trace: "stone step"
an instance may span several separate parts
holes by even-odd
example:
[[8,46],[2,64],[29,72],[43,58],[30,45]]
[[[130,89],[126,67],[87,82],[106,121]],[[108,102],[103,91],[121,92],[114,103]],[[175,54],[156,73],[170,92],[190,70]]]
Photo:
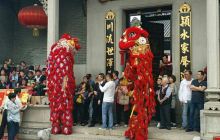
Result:
[[36,128],[24,128],[20,127],[19,130],[20,135],[21,134],[25,134],[36,135],[39,131],[43,129],[42,127],[42,129]]
[[19,140],[38,140],[40,139],[36,136],[38,135],[28,134],[18,134],[18,136]]
[[96,135],[109,136],[109,135],[114,136],[120,136],[120,137],[124,136],[124,133],[126,129],[125,127],[118,127],[112,130],[102,130],[98,128],[101,128],[101,126],[92,127],[84,126],[75,126],[77,127],[73,127],[73,133],[86,134]]
[[63,135],[51,135],[51,140],[127,140],[123,137],[117,136],[107,136],[99,135],[83,134],[79,134],[75,133],[75,134],[65,136]]
[[[124,136],[124,131],[127,129],[123,127],[118,127],[113,130],[100,130],[99,127],[95,127],[89,128],[85,126],[75,126],[73,129],[74,134],[65,136],[63,135],[51,135],[52,140],[76,140],[74,139],[83,140],[109,140],[107,139],[116,140],[126,140]],[[149,139],[152,140],[193,140],[194,137],[200,135],[199,133],[193,132],[188,133],[183,130],[176,128],[177,129],[167,130],[162,130],[155,127],[149,127]]]
[[[111,130],[101,130],[98,128],[102,126],[91,127],[85,126],[74,126],[73,129],[73,134],[69,135],[51,135],[51,140],[126,140],[124,136],[124,133],[127,128],[123,127],[116,127],[115,129]],[[183,130],[176,128],[171,130],[159,129],[155,127],[149,127],[149,139],[152,140],[193,140],[194,137],[200,135],[199,133],[193,132],[188,133]],[[37,138],[37,131],[38,133],[39,129],[31,129],[23,128],[19,136],[20,139],[23,140],[39,140],[39,138]]]

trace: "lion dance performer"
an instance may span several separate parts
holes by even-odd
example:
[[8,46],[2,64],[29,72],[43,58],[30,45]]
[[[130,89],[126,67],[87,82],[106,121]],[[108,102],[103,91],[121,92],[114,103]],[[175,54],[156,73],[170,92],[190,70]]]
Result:
[[72,118],[73,102],[73,97],[75,86],[75,82],[73,69],[74,61],[74,55],[75,53],[80,47],[78,43],[78,39],[74,38],[67,34],[64,34],[58,42],[54,44],[51,48],[50,54],[48,58],[47,70],[48,90],[47,92],[49,97],[50,105],[50,120],[52,124],[52,128],[51,133],[54,134],[59,134],[61,133],[67,135],[72,133],[73,117]]
[[152,73],[152,65],[153,55],[151,51],[148,39],[149,33],[140,27],[135,27],[135,26],[126,29],[121,38],[119,44],[120,49],[123,51],[128,51],[129,55],[129,59],[127,63],[126,62],[126,67],[124,73],[125,78],[129,81],[133,83],[133,89],[131,89],[133,94],[132,95],[133,100],[132,102],[133,108],[130,116],[129,127],[127,131],[125,132],[125,136],[133,140],[148,140],[148,125],[151,119],[154,112],[155,112],[154,89],[153,87],[154,85]]

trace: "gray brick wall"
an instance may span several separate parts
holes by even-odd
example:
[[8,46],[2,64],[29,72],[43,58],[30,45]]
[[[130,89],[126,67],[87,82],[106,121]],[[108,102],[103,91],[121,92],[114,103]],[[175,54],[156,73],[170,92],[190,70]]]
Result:
[[[0,59],[0,63],[4,59],[10,57],[17,63],[18,63],[22,60],[26,61],[29,64],[37,65],[38,64],[44,65],[46,60],[47,42],[47,29],[40,30],[40,36],[36,38],[32,36],[32,30],[22,26],[18,22],[17,15],[11,11],[13,10],[9,8],[4,3],[0,1],[0,54],[1,52]],[[82,7],[82,0],[60,0],[60,29],[59,31],[61,36],[64,33],[69,33],[73,36],[78,37],[80,40],[81,49],[75,57],[75,64],[86,64],[86,17],[84,17]],[[35,3],[39,3],[38,0],[19,0],[20,5],[14,5],[19,9],[26,6],[32,5]],[[6,1],[8,0],[3,0]]]
[[86,32],[87,32],[86,28],[87,24],[86,25],[87,20],[83,13],[82,2],[84,0],[60,0],[60,15],[59,30],[61,36],[63,33],[67,33],[71,34],[71,35],[79,38],[79,40],[81,47],[80,51],[76,54],[75,59],[75,63],[78,64],[86,64],[86,55],[87,51],[86,44]]
[[[26,61],[29,64],[35,64],[33,65],[41,64],[41,65],[45,64],[47,47],[47,33],[46,29],[40,30],[40,34],[39,37],[33,37],[32,34],[32,29],[27,28],[19,24],[18,20],[16,17],[14,24],[14,36],[13,55],[13,60],[17,63],[22,60]],[[20,0],[20,10],[22,6],[23,7],[32,5],[37,2],[39,1],[35,0]]]
[[13,24],[15,16],[15,14],[14,14],[9,6],[6,1],[2,1],[2,0],[0,2],[0,64],[2,64],[3,60],[7,58],[11,57],[12,53],[8,50],[12,50],[13,44]]

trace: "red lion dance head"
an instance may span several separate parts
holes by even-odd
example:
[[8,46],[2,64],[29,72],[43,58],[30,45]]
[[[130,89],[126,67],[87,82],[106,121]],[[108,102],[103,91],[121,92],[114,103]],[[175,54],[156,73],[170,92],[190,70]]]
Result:
[[154,91],[153,85],[152,66],[153,55],[151,51],[148,39],[149,33],[140,27],[131,27],[126,29],[121,38],[119,44],[120,49],[128,51],[129,55],[129,61],[127,62],[126,67],[124,72],[125,78],[133,83],[133,89],[131,89],[133,93],[132,95],[133,101],[133,107],[132,112],[130,116],[129,127],[127,131],[125,132],[125,136],[133,140],[148,140],[148,125],[150,121],[155,110]]
[[73,97],[75,86],[74,74],[73,70],[74,60],[74,55],[77,50],[80,49],[77,38],[73,38],[69,35],[68,34],[64,34],[59,41],[52,46],[51,49],[48,59],[47,70],[48,92],[47,90],[50,102],[50,110],[51,108],[50,116],[50,120],[52,123],[52,128],[51,133],[54,134],[58,134],[62,133],[67,135],[72,133],[73,117],[72,118],[73,102]]

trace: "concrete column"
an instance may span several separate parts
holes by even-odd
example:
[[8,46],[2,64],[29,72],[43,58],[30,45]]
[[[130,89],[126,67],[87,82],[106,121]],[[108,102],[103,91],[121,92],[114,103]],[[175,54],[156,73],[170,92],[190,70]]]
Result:
[[219,108],[220,110],[220,102],[219,102],[213,103],[211,102],[214,101],[218,101],[220,98],[220,88],[219,90],[220,84],[220,64],[219,59],[220,61],[219,37],[219,0],[207,0],[207,55],[208,77],[208,88],[206,91],[208,94],[207,99],[208,97],[209,102],[205,104],[205,109],[209,109],[214,107],[215,106],[216,108],[217,103],[218,103],[219,104]]
[[49,55],[51,46],[58,40],[59,36],[59,0],[48,0],[48,26],[47,43],[47,56]]
[[207,53],[208,77],[208,88],[219,88],[220,86],[220,79],[219,56],[219,0],[207,0]]
[[200,112],[201,120],[200,122],[201,126],[201,134],[202,138],[206,140],[213,139],[213,136],[219,136],[220,134],[220,125],[217,124],[217,122],[220,122],[220,101],[219,103],[220,95],[220,88],[219,90],[220,84],[220,64],[219,60],[220,56],[219,41],[219,0],[206,0],[207,2],[207,59],[208,75],[207,73],[208,79],[208,89],[206,90],[208,102],[205,103],[205,109]]

